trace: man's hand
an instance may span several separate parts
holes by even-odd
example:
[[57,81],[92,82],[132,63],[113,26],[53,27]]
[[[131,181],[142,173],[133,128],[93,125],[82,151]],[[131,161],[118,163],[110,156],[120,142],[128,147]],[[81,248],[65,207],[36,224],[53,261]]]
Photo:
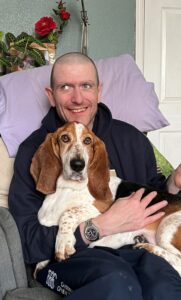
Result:
[[151,192],[141,200],[144,192],[143,188],[139,189],[139,190],[127,197],[121,198],[117,200],[110,208],[109,210],[95,218],[92,219],[93,223],[99,228],[101,237],[110,235],[121,232],[125,232],[138,230],[149,224],[154,222],[161,218],[165,213],[158,211],[167,205],[167,201],[162,201],[158,203],[148,207],[148,206],[156,195],[156,192]]
[[181,189],[181,163],[171,174],[170,178],[168,179],[167,186],[169,192],[175,194],[177,194]]

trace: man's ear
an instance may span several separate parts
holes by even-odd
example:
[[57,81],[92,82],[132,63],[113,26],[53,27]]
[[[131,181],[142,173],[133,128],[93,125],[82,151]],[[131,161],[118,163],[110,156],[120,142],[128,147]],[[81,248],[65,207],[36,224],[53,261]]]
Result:
[[102,101],[101,100],[102,92],[103,88],[103,84],[101,81],[98,86],[98,102]]
[[51,88],[46,87],[45,90],[45,92],[47,96],[52,107],[55,107],[55,102],[53,92]]

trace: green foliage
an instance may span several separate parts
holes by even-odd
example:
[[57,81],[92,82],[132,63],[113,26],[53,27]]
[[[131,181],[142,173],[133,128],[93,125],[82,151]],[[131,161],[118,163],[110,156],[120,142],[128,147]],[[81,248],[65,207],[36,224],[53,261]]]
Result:
[[23,60],[25,60],[26,56],[28,56],[32,57],[35,63],[35,66],[40,66],[45,65],[46,62],[43,53],[39,50],[31,47],[31,44],[34,43],[38,44],[39,46],[44,47],[43,43],[39,40],[30,35],[26,34],[28,33],[23,32],[19,35],[16,37],[11,33],[9,32],[5,34],[5,41],[0,40],[0,65],[4,65],[5,66],[10,67],[14,65],[19,65],[19,66],[23,65]]
[[9,60],[3,57],[0,57],[0,65],[2,65],[7,67],[11,67],[11,64]]
[[40,50],[35,48],[31,48],[33,49],[28,49],[27,52],[29,56],[33,58],[36,62],[38,66],[44,65],[45,64],[45,60],[44,56]]
[[6,42],[0,41],[0,52],[2,52],[6,54],[8,54],[8,48],[5,43]]
[[15,36],[11,33],[10,34],[9,32],[5,34],[5,40],[8,46],[9,48],[10,46],[10,44],[14,42],[16,40]]
[[159,151],[154,145],[152,145],[153,147],[154,152],[156,160],[157,165],[157,169],[159,173],[160,172],[166,177],[168,177],[171,173],[173,171],[173,167],[170,163]]
[[28,33],[22,32],[21,34],[16,37],[16,38],[11,41],[11,46],[24,47],[29,47],[33,42],[41,46],[42,47],[44,47],[43,43],[39,40],[30,35],[26,34]]
[[3,34],[4,35],[2,31],[0,31],[0,40],[1,42],[3,38]]

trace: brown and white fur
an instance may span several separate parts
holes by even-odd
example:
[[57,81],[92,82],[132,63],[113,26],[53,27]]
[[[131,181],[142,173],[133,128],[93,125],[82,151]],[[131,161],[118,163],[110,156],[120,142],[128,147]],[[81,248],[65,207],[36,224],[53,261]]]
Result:
[[[45,199],[38,213],[39,222],[43,225],[48,226],[58,225],[58,230],[55,247],[55,255],[58,260],[64,260],[75,252],[75,239],[74,232],[79,224],[104,212],[111,206],[115,198],[118,186],[125,184],[122,180],[115,176],[110,176],[108,158],[104,143],[90,130],[82,124],[73,122],[66,124],[52,133],[48,134],[44,142],[40,146],[33,157],[30,171],[36,183],[36,189],[46,195]],[[165,209],[166,214],[162,220],[156,222],[140,230],[132,232],[120,233],[111,236],[105,237],[96,242],[91,243],[90,247],[98,246],[106,246],[114,248],[118,248],[127,244],[134,244],[135,237],[143,234],[149,243],[138,244],[137,247],[144,248],[151,252],[163,257],[181,274],[181,200],[171,201]],[[38,263],[37,269],[41,269],[46,265],[48,261]]]

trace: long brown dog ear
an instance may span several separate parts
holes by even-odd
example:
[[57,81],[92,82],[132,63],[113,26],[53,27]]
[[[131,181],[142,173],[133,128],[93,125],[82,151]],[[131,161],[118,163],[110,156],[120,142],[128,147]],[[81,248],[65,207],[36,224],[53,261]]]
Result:
[[57,145],[56,144],[56,140],[53,133],[49,133],[46,138],[44,142],[43,142],[35,153],[32,159],[32,162],[30,168],[30,172],[34,179],[36,184],[36,189],[41,192],[45,194],[47,194],[55,192],[56,188],[56,182],[58,177],[62,171],[62,165],[61,160],[58,155],[58,151],[55,149],[59,146]]
[[109,203],[112,199],[112,195],[109,186],[110,175],[109,168],[109,162],[107,152],[104,144],[100,139],[95,136],[94,139],[94,154],[92,162],[90,164],[88,172],[89,181],[88,185],[91,193],[97,200],[101,200],[105,201],[106,204],[107,200]]

